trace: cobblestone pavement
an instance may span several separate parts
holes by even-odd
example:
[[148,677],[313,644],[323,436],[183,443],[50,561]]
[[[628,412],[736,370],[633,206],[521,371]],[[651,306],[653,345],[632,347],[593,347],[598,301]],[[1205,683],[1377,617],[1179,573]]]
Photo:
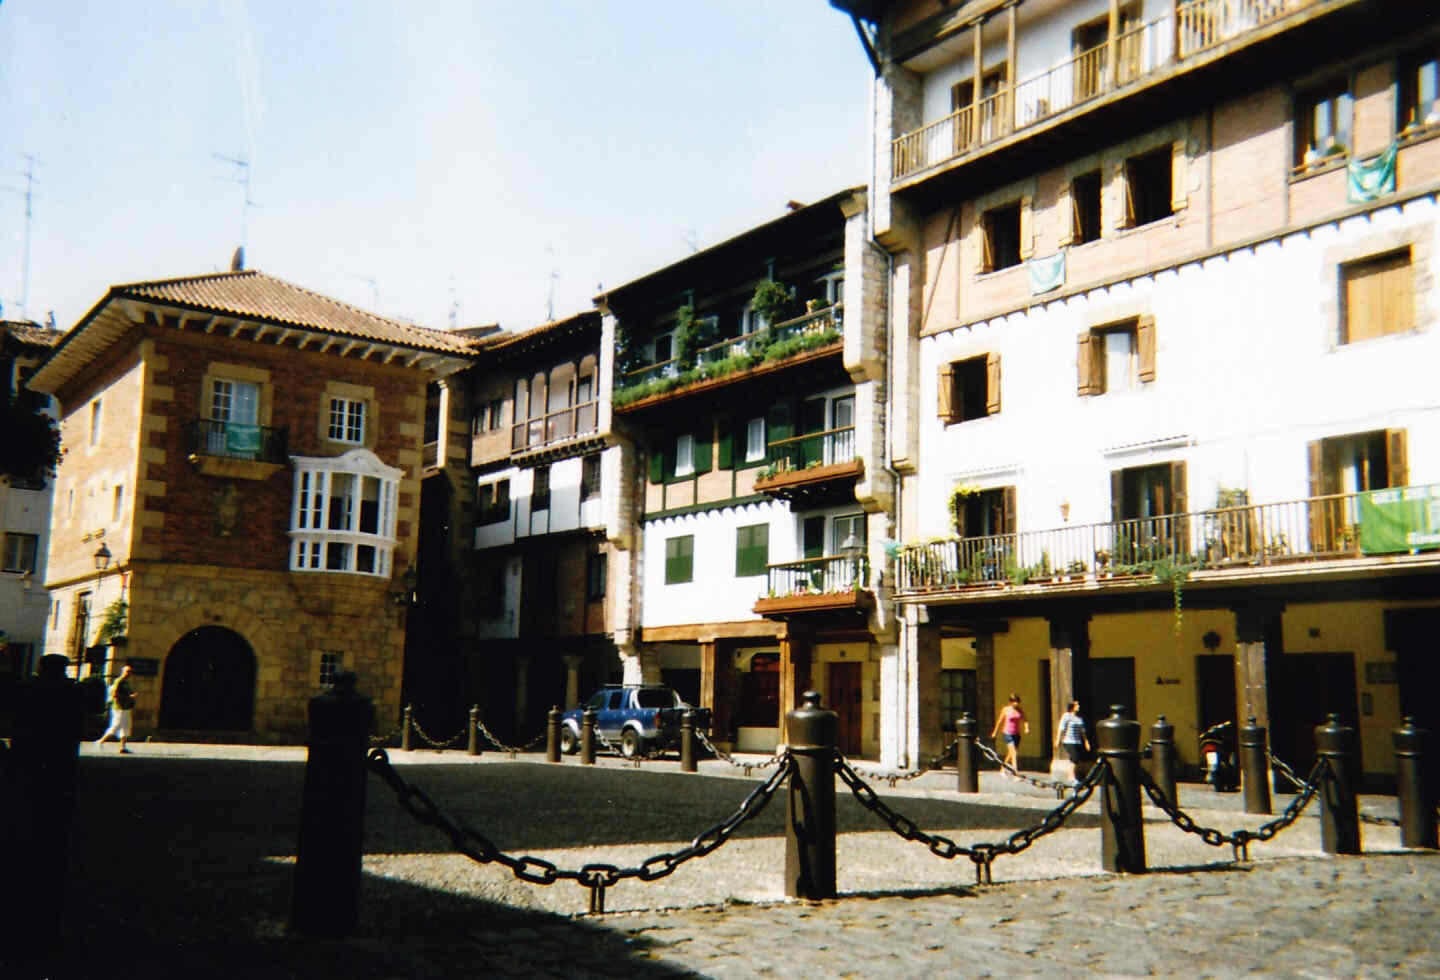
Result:
[[[370,780],[360,928],[350,940],[307,940],[287,933],[304,750],[141,745],[128,757],[84,747],[63,949],[44,958],[0,965],[2,977],[292,977],[405,978],[479,976],[888,976],[1089,974],[1111,976],[1440,976],[1440,940],[1432,914],[1440,889],[1440,854],[1401,850],[1393,827],[1364,826],[1364,857],[1323,856],[1314,808],[1269,843],[1251,845],[1252,863],[1233,864],[1229,848],[1209,848],[1146,807],[1148,875],[1115,876],[1099,870],[1098,807],[1093,799],[1060,831],[994,864],[995,884],[977,888],[969,860],[943,861],[885,829],[843,792],[839,800],[838,900],[789,902],[783,896],[783,799],[778,799],[722,848],[653,883],[626,881],[607,893],[608,915],[585,915],[588,892],[570,882],[541,887],[451,853],[448,838],[414,822],[380,780]],[[671,762],[545,765],[542,757],[394,751],[391,758],[402,775],[509,853],[538,855],[567,868],[598,860],[633,867],[729,816],[758,780],[711,759],[695,777]],[[872,782],[883,799],[922,828],[963,842],[1002,840],[1057,805],[1054,795],[986,772],[977,796],[955,794],[953,773],[938,772],[895,786]],[[1186,784],[1179,801],[1198,821],[1228,830],[1265,821],[1239,812],[1240,797]],[[1394,799],[1365,798],[1366,811],[1394,815]]]

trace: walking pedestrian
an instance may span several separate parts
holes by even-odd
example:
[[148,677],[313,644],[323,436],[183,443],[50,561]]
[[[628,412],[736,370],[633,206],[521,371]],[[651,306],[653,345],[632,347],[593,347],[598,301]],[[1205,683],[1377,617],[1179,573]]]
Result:
[[102,744],[113,734],[119,742],[119,753],[128,754],[127,742],[132,730],[133,714],[136,698],[130,683],[131,665],[126,663],[109,690],[110,716],[110,725],[94,744]]
[[1012,692],[1006,706],[1002,709],[992,732],[992,740],[1002,735],[1006,748],[1004,770],[1007,778],[1018,778],[1018,748],[1022,735],[1029,733],[1029,725],[1021,705],[1021,700],[1018,694]]
[[1077,764],[1083,760],[1091,749],[1084,720],[1080,715],[1080,702],[1072,699],[1066,712],[1062,714],[1056,729],[1055,748],[1064,747],[1068,760],[1070,782],[1077,782]]

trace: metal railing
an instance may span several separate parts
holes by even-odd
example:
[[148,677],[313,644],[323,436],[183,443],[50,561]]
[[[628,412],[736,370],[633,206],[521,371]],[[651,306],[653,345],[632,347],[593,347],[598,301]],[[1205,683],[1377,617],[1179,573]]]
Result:
[[288,462],[288,429],[201,419],[194,419],[186,423],[185,441],[190,453],[207,456],[275,463]]
[[[1018,82],[1015,87],[1014,130],[1033,125],[1094,98],[1135,83],[1180,60],[1195,56],[1320,0],[1192,0],[1115,36],[1115,59],[1112,67],[1109,41],[1074,55],[1052,68]],[[892,180],[902,179],[963,155],[1011,132],[1008,92],[1003,91],[982,101],[977,132],[973,107],[965,106],[941,119],[892,139]],[[987,120],[986,103],[993,109]]]
[[511,451],[516,452],[560,442],[597,431],[597,401],[591,400],[512,425]]
[[1186,572],[1361,557],[1359,492],[1302,499],[1016,533],[940,540],[902,547],[896,556],[897,592],[902,594],[983,586],[1016,586],[1041,583],[1097,582],[1137,575],[1167,577]]
[[861,591],[868,581],[868,560],[865,556],[833,555],[776,564],[767,566],[767,592],[765,597],[776,598],[813,594],[839,594]]
[[804,470],[809,467],[849,462],[856,458],[856,443],[854,426],[849,426],[801,435],[773,441],[768,444],[772,466],[771,475]]

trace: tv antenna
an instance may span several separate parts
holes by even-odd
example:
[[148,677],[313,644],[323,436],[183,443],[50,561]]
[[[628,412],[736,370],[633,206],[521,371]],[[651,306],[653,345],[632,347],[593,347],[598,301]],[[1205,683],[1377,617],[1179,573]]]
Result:
[[555,284],[558,279],[558,272],[555,268],[554,263],[554,251],[552,246],[547,246],[546,250],[551,260],[551,270],[549,274],[549,282],[547,298],[547,307],[546,322],[553,322],[554,318],[554,306]]
[[26,162],[25,173],[26,185],[23,193],[17,188],[7,186],[4,189],[23,194],[25,202],[25,220],[22,265],[22,289],[20,301],[20,315],[22,319],[28,319],[27,307],[31,260],[31,234],[33,210],[33,191],[35,158],[33,154],[21,153]]
[[694,228],[688,228],[682,236],[682,239],[689,248],[692,254],[699,251],[698,238]]
[[243,187],[243,198],[241,216],[240,248],[243,250],[247,244],[248,226],[248,211],[255,203],[250,197],[251,175],[250,163],[246,158],[238,156],[232,157],[217,153],[211,155],[216,159],[236,167],[235,175],[230,177],[217,177],[217,179],[239,184]]

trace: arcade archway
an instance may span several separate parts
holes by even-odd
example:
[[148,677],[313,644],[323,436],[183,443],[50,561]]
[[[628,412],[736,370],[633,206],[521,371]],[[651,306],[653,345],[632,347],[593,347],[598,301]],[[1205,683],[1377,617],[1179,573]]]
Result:
[[253,729],[257,660],[248,642],[234,631],[218,626],[205,626],[187,632],[167,653],[162,685],[159,724],[162,729],[233,731],[247,731]]

